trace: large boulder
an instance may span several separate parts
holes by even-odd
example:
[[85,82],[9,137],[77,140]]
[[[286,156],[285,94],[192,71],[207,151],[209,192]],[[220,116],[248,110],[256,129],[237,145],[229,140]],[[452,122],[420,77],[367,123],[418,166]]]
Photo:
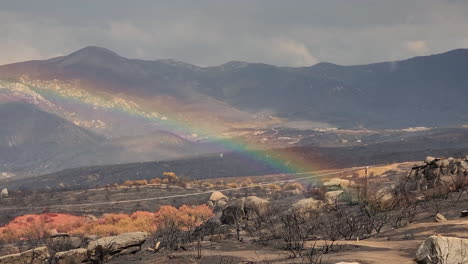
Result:
[[244,199],[244,209],[247,219],[252,219],[256,217],[262,217],[267,215],[271,210],[271,205],[269,201],[258,197],[256,196],[249,196],[245,198]]
[[109,255],[121,255],[125,254],[132,253],[141,249],[141,245],[146,241],[148,234],[144,232],[133,232],[131,233],[126,233],[115,236],[106,237],[93,241],[89,242],[87,249],[91,255],[96,255],[96,251],[100,249],[107,251]]
[[211,201],[214,203],[218,202],[219,200],[223,200],[227,201],[229,200],[228,197],[227,197],[219,191],[214,191],[211,195],[209,199]]
[[56,234],[50,236],[50,244],[55,248],[64,250],[75,249],[80,248],[83,244],[83,239],[79,237],[72,237],[68,234],[64,233],[56,233]]
[[468,239],[464,239],[452,237],[436,236],[431,236],[422,243],[418,249],[416,253],[416,262],[420,264],[449,264],[453,263],[460,264],[468,264]]
[[7,198],[9,194],[8,193],[8,189],[5,188],[1,190],[0,194],[0,198]]
[[222,214],[220,218],[220,220],[222,224],[232,225],[236,225],[240,223],[245,217],[245,212],[242,207],[234,205],[231,205],[222,210]]
[[23,263],[32,264],[40,264],[47,263],[48,260],[50,256],[47,247],[39,247],[34,249],[22,252],[22,253],[8,255],[0,257],[0,264],[25,264]]
[[338,191],[330,191],[325,193],[325,200],[328,204],[332,204],[338,200],[343,193],[345,191],[341,190],[336,190]]
[[312,198],[305,198],[307,199],[302,199],[293,204],[291,209],[298,212],[306,212],[318,210],[322,208],[323,206],[323,202],[319,200],[316,200]]
[[57,260],[57,264],[61,264],[80,263],[85,263],[88,259],[88,250],[84,248],[80,248],[78,249],[74,249],[67,251],[55,253],[55,259]]

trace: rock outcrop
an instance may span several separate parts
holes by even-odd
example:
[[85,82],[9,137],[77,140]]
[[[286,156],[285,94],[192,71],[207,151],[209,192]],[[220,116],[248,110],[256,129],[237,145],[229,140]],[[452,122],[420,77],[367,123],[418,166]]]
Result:
[[130,233],[126,233],[115,236],[106,237],[98,239],[89,243],[87,249],[91,255],[95,255],[99,249],[103,249],[108,252],[108,254],[112,256],[117,255],[121,255],[133,253],[141,250],[141,245],[145,242],[148,235],[144,232],[134,232]]
[[413,184],[413,189],[420,190],[430,189],[443,184],[452,184],[456,183],[456,179],[468,176],[468,157],[456,159],[452,158],[441,158],[427,157],[423,165],[414,165],[408,177],[409,182]]
[[8,255],[0,257],[0,264],[22,264],[26,263],[31,264],[41,264],[46,263],[49,258],[49,253],[47,247],[41,247],[26,251],[25,251],[21,253]]
[[464,239],[452,237],[436,236],[431,236],[422,243],[418,249],[416,253],[416,262],[420,264],[449,264],[453,263],[462,264],[468,264],[468,239]]

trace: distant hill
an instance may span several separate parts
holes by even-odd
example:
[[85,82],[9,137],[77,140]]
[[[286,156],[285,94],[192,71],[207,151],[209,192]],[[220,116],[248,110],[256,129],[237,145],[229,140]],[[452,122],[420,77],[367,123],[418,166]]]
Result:
[[[22,62],[0,66],[0,177],[7,177],[11,174],[37,175],[75,167],[187,158],[202,154],[226,150],[212,142],[213,138],[244,143],[250,148],[257,147],[265,148],[315,146],[357,147],[375,144],[384,140],[389,144],[413,152],[400,139],[409,137],[412,132],[390,133],[385,129],[397,129],[409,127],[452,127],[468,124],[468,50],[461,49],[439,54],[399,61],[353,66],[342,66],[329,63],[321,63],[308,67],[281,67],[257,63],[232,62],[212,67],[201,67],[172,60],[144,60],[128,59],[104,48],[87,47],[71,54],[46,60]],[[359,133],[342,134],[340,130],[322,133],[312,129],[318,127],[350,129],[363,128],[377,131],[365,137]],[[445,143],[418,140],[415,144],[420,151],[422,145],[429,149],[435,144]],[[443,149],[457,148],[451,141]]]
[[[238,110],[254,113],[261,111],[269,111],[274,115],[292,120],[305,120],[328,123],[336,127],[397,128],[420,126],[451,126],[468,123],[466,99],[468,95],[468,50],[464,49],[454,50],[446,53],[397,61],[354,66],[341,66],[329,63],[322,63],[309,67],[292,68],[253,63],[231,62],[215,67],[201,67],[171,60],[144,61],[124,58],[111,51],[97,47],[88,47],[66,56],[43,61],[32,61],[0,66],[0,79],[13,81],[26,74],[33,80],[64,80],[79,79],[84,87],[122,93],[134,96],[169,96],[187,104],[195,105],[204,102],[223,102],[228,104],[221,107],[225,113],[232,113]],[[195,111],[210,112],[209,109],[191,109]],[[211,106],[216,110],[220,109],[220,104]],[[225,115],[225,123],[232,123]]]

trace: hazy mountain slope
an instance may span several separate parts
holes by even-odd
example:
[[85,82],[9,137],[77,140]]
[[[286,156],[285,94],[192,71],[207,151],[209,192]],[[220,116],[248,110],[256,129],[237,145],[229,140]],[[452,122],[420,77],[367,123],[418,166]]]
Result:
[[71,162],[62,159],[68,154],[79,153],[87,150],[92,146],[101,142],[103,138],[69,122],[57,116],[42,111],[28,104],[14,103],[0,104],[0,172],[28,172],[32,169],[36,169],[38,173],[63,168],[63,162]]
[[[295,120],[307,120],[325,122],[340,127],[398,128],[412,126],[451,126],[468,122],[468,117],[464,114],[468,109],[468,105],[463,103],[468,94],[468,50],[456,50],[445,53],[395,62],[389,62],[355,66],[341,66],[328,63],[321,63],[310,67],[294,68],[239,62],[232,62],[216,67],[199,67],[185,63],[168,60],[147,61],[126,59],[106,49],[95,47],[88,47],[69,55],[44,61],[34,61],[0,66],[0,79],[9,80],[16,80],[23,75],[27,75],[33,80],[67,80],[78,79],[83,87],[91,87],[138,97],[153,96],[169,96],[181,105],[186,104],[198,105],[215,100],[226,102],[226,106],[217,105],[216,113],[223,112],[225,116],[220,116],[220,120],[227,119],[228,114],[240,108],[252,112],[269,111],[275,115]],[[190,112],[205,112],[206,108],[200,108]],[[171,112],[177,111],[160,106],[159,108]],[[243,116],[241,120],[246,120],[249,116]],[[190,117],[196,119],[203,115]]]
[[0,107],[0,178],[11,176],[17,177],[42,174],[64,169],[85,166],[161,160],[168,159],[176,159],[218,150],[211,145],[191,142],[168,132],[155,131],[145,135],[108,139],[91,132],[53,114],[45,112],[30,104],[20,103],[2,103]]

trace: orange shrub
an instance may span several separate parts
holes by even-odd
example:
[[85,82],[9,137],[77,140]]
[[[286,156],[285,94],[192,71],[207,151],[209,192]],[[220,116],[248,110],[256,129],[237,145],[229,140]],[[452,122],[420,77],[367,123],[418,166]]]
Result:
[[173,172],[164,172],[163,175],[166,176],[166,177],[170,183],[176,183],[178,180],[178,176]]
[[84,225],[87,220],[83,217],[66,214],[46,213],[45,214],[35,215],[25,215],[17,217],[6,225],[0,228],[0,241],[11,242],[23,239],[40,239],[48,235],[50,231],[54,229],[60,232],[69,232]]
[[152,232],[160,228],[174,227],[183,231],[191,231],[206,221],[213,216],[212,209],[205,205],[196,206],[194,207],[183,205],[178,209],[171,206],[162,206],[159,211],[155,212],[138,211],[131,214],[105,214],[101,217],[95,220],[88,220],[84,217],[65,214],[57,214],[49,213],[38,215],[26,215],[18,217],[5,226],[0,227],[0,241],[5,242],[13,242],[22,239],[39,239],[45,237],[52,229],[56,229],[57,231],[77,235],[91,234],[101,236],[107,236],[136,231]]
[[146,180],[138,180],[132,181],[128,180],[124,182],[124,186],[143,186],[148,184],[148,181]]

